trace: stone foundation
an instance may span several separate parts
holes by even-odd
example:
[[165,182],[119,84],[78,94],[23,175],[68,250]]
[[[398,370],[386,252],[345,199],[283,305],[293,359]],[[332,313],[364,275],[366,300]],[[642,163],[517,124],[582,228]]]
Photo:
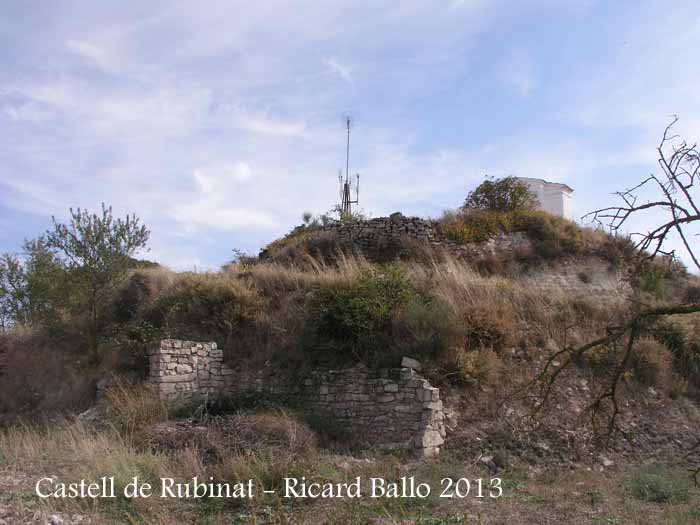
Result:
[[272,367],[259,371],[234,370],[223,363],[223,353],[215,344],[175,340],[163,340],[158,348],[150,353],[150,381],[160,396],[173,402],[200,401],[233,398],[247,394],[257,394],[276,397],[302,407],[308,412],[329,419],[331,424],[343,426],[352,432],[356,432],[374,446],[384,450],[406,449],[425,456],[438,454],[445,436],[443,408],[439,390],[431,385],[411,368],[388,369],[372,371],[360,366],[342,370],[315,370],[302,381],[294,381],[274,371]]

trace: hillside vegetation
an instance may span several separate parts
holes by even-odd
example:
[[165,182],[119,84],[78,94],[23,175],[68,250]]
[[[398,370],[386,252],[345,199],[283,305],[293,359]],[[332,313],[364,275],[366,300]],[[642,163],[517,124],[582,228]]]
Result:
[[[622,392],[624,438],[601,456],[600,429],[585,409],[614,376],[627,348],[621,344],[603,345],[581,356],[554,386],[548,408],[536,422],[524,417],[545,402],[527,389],[556,352],[602,337],[627,318],[634,304],[665,306],[696,297],[699,282],[680,267],[657,259],[646,262],[617,301],[600,294],[570,293],[567,288],[539,287],[526,277],[571,268],[581,290],[598,277],[577,269],[580,261],[591,257],[603,262],[601,272],[622,276],[634,249],[629,242],[526,207],[511,209],[465,207],[434,222],[439,232],[457,244],[479,243],[497,236],[520,234],[528,240],[527,247],[499,258],[497,253],[467,261],[438,246],[408,240],[398,249],[389,246],[381,258],[337,241],[313,220],[267,247],[265,258],[241,257],[216,272],[174,272],[160,265],[135,261],[131,241],[109,252],[113,270],[100,278],[66,262],[65,253],[46,251],[44,242],[32,245],[27,262],[15,261],[11,282],[25,284],[23,302],[4,301],[20,313],[0,337],[0,490],[10,479],[23,487],[48,470],[68,479],[116,474],[120,485],[136,474],[154,480],[165,475],[187,480],[195,475],[233,481],[253,478],[265,487],[279,487],[285,475],[318,476],[339,482],[360,475],[395,477],[409,471],[439,485],[441,477],[501,475],[508,482],[507,497],[486,513],[472,500],[447,504],[439,499],[330,505],[313,502],[283,502],[272,497],[253,502],[127,500],[93,505],[83,501],[39,503],[26,496],[0,496],[0,513],[18,519],[35,512],[120,523],[172,523],[179,519],[202,523],[257,522],[363,523],[386,522],[446,523],[489,522],[535,523],[545,515],[566,518],[585,515],[584,523],[620,518],[626,523],[647,523],[648,516],[671,523],[693,523],[698,511],[692,502],[698,492],[684,473],[677,442],[689,442],[700,421],[700,376],[699,315],[654,317],[645,322],[625,365]],[[218,342],[231,366],[270,367],[300,378],[313,367],[398,367],[404,355],[422,361],[424,375],[443,392],[449,415],[447,447],[432,464],[396,455],[376,455],[367,443],[328,422],[256,399],[227,406],[192,406],[175,412],[142,384],[148,372],[147,352],[165,337]],[[88,222],[94,232],[103,224],[98,217],[77,216],[75,226]]]

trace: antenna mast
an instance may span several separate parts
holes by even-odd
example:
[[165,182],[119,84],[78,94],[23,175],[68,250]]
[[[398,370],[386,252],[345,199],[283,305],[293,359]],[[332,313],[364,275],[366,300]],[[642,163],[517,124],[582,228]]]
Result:
[[341,199],[340,214],[342,219],[351,217],[352,213],[352,204],[357,204],[359,201],[359,173],[355,176],[357,181],[355,185],[356,195],[355,200],[351,200],[351,189],[352,183],[349,177],[349,158],[350,138],[351,120],[349,116],[346,119],[347,138],[346,149],[346,164],[345,179],[342,178],[342,170],[339,178],[341,187]]

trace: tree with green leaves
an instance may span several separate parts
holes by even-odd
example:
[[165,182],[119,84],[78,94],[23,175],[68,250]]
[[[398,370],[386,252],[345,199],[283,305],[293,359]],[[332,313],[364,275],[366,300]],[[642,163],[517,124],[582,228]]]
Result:
[[24,267],[21,262],[16,256],[9,254],[3,254],[0,258],[0,322],[3,332],[13,325],[26,323],[27,319],[27,295],[25,273]]
[[475,209],[483,209],[502,212],[513,212],[533,209],[539,204],[536,196],[527,185],[514,176],[509,176],[504,178],[496,179],[492,177],[488,178],[474,190],[470,192],[463,206],[464,210]]
[[79,209],[70,209],[71,219],[68,225],[60,223],[53,217],[53,229],[47,231],[44,238],[46,247],[55,252],[65,265],[70,283],[89,315],[88,327],[89,345],[94,357],[97,357],[98,339],[98,310],[108,293],[132,265],[132,256],[139,250],[146,246],[150,233],[135,215],[128,215],[123,219],[113,217],[112,208],[102,204],[100,215]]
[[68,295],[66,291],[67,272],[61,260],[46,245],[44,239],[40,238],[24,242],[22,257],[9,254],[0,255],[0,307],[1,327],[4,332],[16,325],[25,325],[34,327],[49,324],[60,317],[60,311],[68,306]]

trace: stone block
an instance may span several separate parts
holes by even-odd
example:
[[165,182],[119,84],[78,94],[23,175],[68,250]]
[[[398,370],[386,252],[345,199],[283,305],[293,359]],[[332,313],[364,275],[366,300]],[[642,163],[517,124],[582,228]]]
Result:
[[444,440],[442,436],[439,431],[433,430],[426,430],[420,439],[420,447],[425,448],[438,447],[444,443]]
[[401,363],[401,368],[407,368],[412,369],[416,371],[422,371],[422,365],[419,361],[409,357],[403,356]]

